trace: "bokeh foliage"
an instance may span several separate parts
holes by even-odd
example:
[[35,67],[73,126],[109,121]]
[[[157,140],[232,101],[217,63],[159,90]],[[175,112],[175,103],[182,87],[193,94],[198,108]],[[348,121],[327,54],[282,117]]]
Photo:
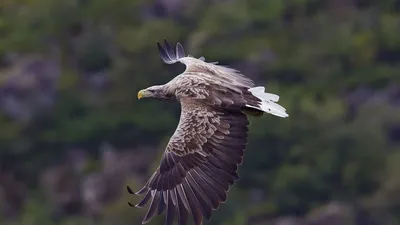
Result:
[[[36,179],[44,168],[63,159],[69,147],[76,146],[87,149],[95,159],[98,146],[105,140],[120,148],[134,148],[141,145],[152,145],[159,155],[178,122],[179,106],[150,101],[136,101],[136,94],[139,89],[152,85],[166,82],[185,69],[180,65],[165,66],[159,58],[155,43],[166,38],[172,42],[181,41],[188,53],[237,68],[273,93],[281,95],[280,103],[286,107],[290,117],[283,119],[267,116],[251,120],[250,137],[244,163],[240,170],[241,178],[231,191],[228,200],[214,216],[210,224],[246,225],[250,217],[264,216],[270,218],[286,215],[306,215],[312,210],[330,201],[340,201],[358,205],[371,214],[379,214],[382,224],[399,224],[400,181],[398,177],[400,126],[399,88],[400,74],[400,1],[273,0],[227,1],[174,1],[170,4],[162,4],[169,1],[110,0],[1,0],[0,5],[0,81],[4,91],[12,77],[10,56],[22,57],[37,54],[56,60],[61,73],[55,80],[54,103],[48,112],[34,114],[31,120],[20,120],[5,113],[0,114],[0,163],[20,172],[28,183],[29,189],[24,211],[18,220],[9,224],[52,225],[49,206],[41,203],[44,197]],[[105,210],[101,224],[137,224],[144,211],[126,207],[126,196]],[[90,224],[89,218],[67,218],[61,224]],[[97,79],[104,83],[93,84]]]

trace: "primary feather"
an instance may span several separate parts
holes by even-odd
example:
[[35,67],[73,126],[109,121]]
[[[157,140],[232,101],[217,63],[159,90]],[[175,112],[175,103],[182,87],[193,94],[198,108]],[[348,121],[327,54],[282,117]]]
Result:
[[[265,92],[265,87],[255,87],[253,81],[236,70],[218,65],[214,63],[206,63],[204,56],[197,59],[191,56],[186,56],[182,46],[179,42],[174,50],[166,40],[164,40],[164,47],[157,43],[161,59],[168,64],[179,62],[186,65],[186,70],[166,84],[150,87],[139,93],[139,98],[144,96],[172,102],[177,101],[181,103],[181,114],[179,123],[167,146],[159,166],[145,185],[137,194],[144,194],[144,198],[135,206],[142,207],[149,203],[149,208],[142,223],[147,223],[156,215],[166,211],[165,225],[172,225],[177,214],[178,224],[182,225],[186,224],[190,213],[196,225],[202,225],[203,218],[210,219],[213,210],[217,209],[221,203],[226,201],[228,190],[238,178],[237,170],[242,161],[247,142],[247,135],[249,122],[245,113],[259,117],[263,112],[282,117],[288,117],[285,108],[276,103],[279,99],[278,95]],[[128,186],[128,191],[132,193]]]

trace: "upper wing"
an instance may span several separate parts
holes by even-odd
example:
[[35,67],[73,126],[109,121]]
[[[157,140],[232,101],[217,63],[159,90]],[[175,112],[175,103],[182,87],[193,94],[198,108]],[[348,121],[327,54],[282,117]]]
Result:
[[[164,41],[164,45],[165,45],[164,49],[158,41],[157,44],[159,51],[161,59],[167,64],[173,64],[180,61],[181,59],[186,57],[184,49],[182,45],[178,42],[175,49],[175,53],[174,50],[165,38]],[[204,56],[197,59],[204,62],[205,60]],[[211,64],[216,64],[219,62],[211,62]],[[193,56],[189,55],[187,56],[193,58]]]
[[163,63],[172,64],[178,62],[182,63],[186,65],[186,69],[182,74],[195,74],[199,76],[210,77],[211,80],[219,84],[226,84],[232,86],[239,87],[243,87],[247,89],[254,87],[254,82],[250,79],[246,77],[237,70],[223,66],[217,65],[216,66],[217,62],[205,62],[204,56],[197,59],[190,55],[185,56],[185,52],[181,44],[178,42],[176,46],[175,51],[168,42],[164,38],[164,43],[165,47],[163,47],[157,42],[158,47],[161,59],[165,62]]
[[238,165],[242,163],[244,152],[247,142],[248,121],[246,116],[240,112],[234,113],[228,113],[214,110],[204,105],[182,104],[182,111],[180,121],[176,130],[167,146],[159,167],[145,185],[137,194],[145,194],[143,198],[136,206],[142,207],[151,202],[143,223],[148,223],[155,214],[161,214],[166,207],[166,225],[171,225],[174,220],[175,213],[177,210],[179,225],[187,224],[189,212],[191,213],[196,225],[201,225],[204,217],[208,220],[211,216],[211,211],[217,209],[221,202],[225,201],[230,187],[238,177],[237,171]]

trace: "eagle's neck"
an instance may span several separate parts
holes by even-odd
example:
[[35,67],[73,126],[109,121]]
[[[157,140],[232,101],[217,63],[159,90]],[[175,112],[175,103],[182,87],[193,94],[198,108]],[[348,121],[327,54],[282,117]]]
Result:
[[159,96],[161,101],[170,102],[175,102],[176,100],[175,91],[175,87],[169,83],[167,83],[163,85],[160,85],[161,95]]

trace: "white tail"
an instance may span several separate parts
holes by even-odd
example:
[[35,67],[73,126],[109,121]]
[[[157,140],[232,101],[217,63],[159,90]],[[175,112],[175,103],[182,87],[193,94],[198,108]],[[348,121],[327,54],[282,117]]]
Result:
[[248,89],[253,95],[262,101],[259,106],[260,107],[249,106],[251,105],[245,105],[248,107],[258,109],[271,114],[276,115],[274,116],[284,117],[284,118],[289,116],[286,112],[285,108],[276,103],[279,99],[279,95],[269,93],[265,93],[265,87],[258,86],[260,87],[256,87]]

